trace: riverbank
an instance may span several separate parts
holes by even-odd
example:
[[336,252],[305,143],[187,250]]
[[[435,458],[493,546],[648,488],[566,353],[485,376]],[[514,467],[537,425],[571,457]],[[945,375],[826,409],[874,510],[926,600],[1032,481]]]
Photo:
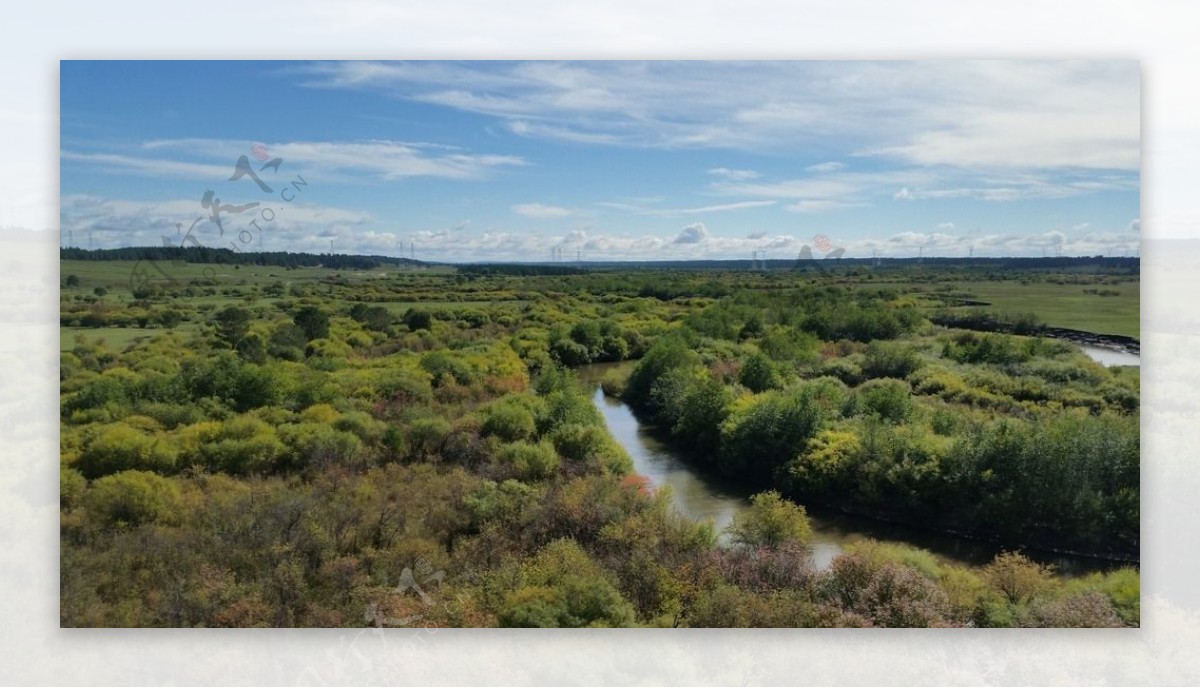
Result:
[[1134,355],[1140,355],[1140,341],[1136,338],[1119,335],[1101,334],[1066,328],[1046,328],[1038,334],[1048,337],[1067,340],[1080,345],[1109,349]]
[[[1060,576],[1071,577],[1112,570],[1137,562],[1116,557],[1100,557],[1029,543],[1022,547],[1011,544],[1007,547],[994,540],[949,528],[933,528],[877,511],[865,511],[820,501],[802,500],[809,513],[813,534],[810,546],[814,563],[819,568],[827,565],[847,548],[869,540],[895,543],[925,550],[946,563],[973,568],[985,565],[1003,550],[1021,549],[1035,561],[1053,566]],[[592,386],[593,403],[603,416],[610,433],[632,458],[635,470],[655,488],[670,487],[675,508],[684,516],[697,521],[711,519],[718,532],[728,526],[736,516],[749,508],[749,496],[757,490],[751,486],[721,476],[691,461],[648,423],[644,423],[623,401],[604,394],[597,384],[604,374],[623,363],[586,366],[579,371],[580,380]]]

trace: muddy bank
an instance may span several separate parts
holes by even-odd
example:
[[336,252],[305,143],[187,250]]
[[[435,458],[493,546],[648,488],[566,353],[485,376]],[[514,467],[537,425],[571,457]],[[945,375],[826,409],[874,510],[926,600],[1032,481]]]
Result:
[[1043,336],[1067,340],[1077,344],[1086,345],[1117,350],[1126,353],[1140,355],[1140,341],[1136,338],[1119,335],[1100,334],[1066,328],[1045,327],[1039,334]]

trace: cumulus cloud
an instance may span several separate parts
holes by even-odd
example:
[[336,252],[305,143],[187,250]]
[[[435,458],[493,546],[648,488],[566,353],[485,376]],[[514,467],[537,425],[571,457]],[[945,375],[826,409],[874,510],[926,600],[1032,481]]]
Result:
[[95,248],[115,248],[123,246],[162,246],[165,241],[177,246],[186,241],[214,248],[230,248],[234,250],[287,250],[321,252],[328,251],[328,239],[335,236],[343,239],[339,252],[379,253],[381,249],[394,250],[395,235],[391,244],[380,241],[385,237],[374,229],[379,224],[369,212],[307,204],[291,204],[264,216],[258,207],[223,215],[223,230],[211,221],[197,198],[147,202],[104,198],[73,193],[61,198],[60,221],[63,232],[74,232],[77,239],[90,234]]
[[513,212],[524,217],[535,219],[555,219],[567,217],[572,215],[573,211],[564,207],[550,205],[546,205],[539,203],[514,204],[512,207]]
[[753,240],[763,239],[767,236],[767,232],[758,231],[760,232],[755,232],[748,235],[747,234],[747,238]]
[[936,225],[936,229],[944,231],[954,230],[955,224],[952,222],[944,222]]
[[564,237],[563,237],[560,243],[567,244],[579,244],[585,242],[588,237],[587,231],[582,228],[575,228]]
[[893,200],[912,200],[914,197],[907,187],[903,187],[898,191],[893,194]]
[[709,237],[709,233],[704,223],[694,223],[684,227],[671,243],[676,244],[697,244],[702,242]]
[[1128,226],[1128,230],[1134,232],[1139,232],[1140,234],[1141,229],[1140,218],[1136,218],[1131,220]]

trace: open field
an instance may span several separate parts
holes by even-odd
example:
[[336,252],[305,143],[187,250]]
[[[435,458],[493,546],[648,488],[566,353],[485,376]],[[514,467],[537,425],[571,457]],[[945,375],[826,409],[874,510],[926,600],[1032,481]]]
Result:
[[1107,288],[1119,293],[1114,295],[1101,295],[1086,293],[1085,289],[1097,289],[1096,285],[1038,283],[1022,284],[1016,281],[962,282],[961,288],[974,294],[977,299],[990,303],[985,309],[1012,313],[1031,312],[1049,326],[1076,329],[1096,333],[1140,337],[1140,281],[1125,282]]
[[914,279],[905,281],[886,280],[859,284],[863,288],[889,287],[923,296],[922,305],[930,307],[941,306],[940,298],[948,293],[956,298],[986,302],[986,306],[960,306],[956,310],[976,308],[997,313],[1031,313],[1048,326],[1074,329],[1101,334],[1113,334],[1138,338],[1140,334],[1140,280],[1126,279],[1114,284],[1061,283],[1012,279],[955,281],[947,283],[927,284]]

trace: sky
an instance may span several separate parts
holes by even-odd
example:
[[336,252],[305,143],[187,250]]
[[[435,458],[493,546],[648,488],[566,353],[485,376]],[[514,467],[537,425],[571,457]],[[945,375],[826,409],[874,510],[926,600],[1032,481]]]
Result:
[[906,62],[464,62],[62,61],[60,68],[60,223],[63,245],[99,248],[198,244],[217,248],[377,254],[450,262],[795,258],[805,245],[818,257],[842,248],[846,257],[1136,255],[1140,238],[1140,69],[1134,61],[936,61]]

